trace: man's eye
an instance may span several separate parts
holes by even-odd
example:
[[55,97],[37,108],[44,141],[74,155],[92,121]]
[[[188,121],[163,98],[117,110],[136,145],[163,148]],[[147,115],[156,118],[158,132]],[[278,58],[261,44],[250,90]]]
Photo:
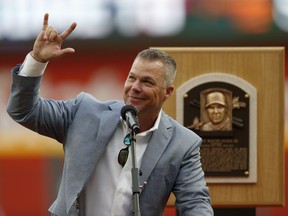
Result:
[[149,80],[146,80],[144,81],[145,85],[148,85],[151,86],[155,84],[153,82]]

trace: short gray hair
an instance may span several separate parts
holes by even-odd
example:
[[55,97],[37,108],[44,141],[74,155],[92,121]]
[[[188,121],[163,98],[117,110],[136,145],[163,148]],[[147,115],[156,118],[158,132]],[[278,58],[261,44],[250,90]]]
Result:
[[166,87],[170,86],[173,83],[176,76],[176,61],[170,56],[165,52],[161,50],[157,49],[146,49],[142,51],[136,56],[136,60],[138,58],[151,61],[159,61],[164,65],[165,69],[165,81]]

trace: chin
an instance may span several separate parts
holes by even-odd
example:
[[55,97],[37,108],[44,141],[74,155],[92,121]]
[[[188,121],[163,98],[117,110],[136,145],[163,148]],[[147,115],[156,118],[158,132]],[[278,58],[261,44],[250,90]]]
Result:
[[133,106],[134,106],[138,113],[139,111],[140,109],[141,111],[141,108],[138,104],[138,106],[134,104],[130,104]]
[[134,102],[130,100],[128,101],[126,101],[126,105],[131,105],[135,107],[138,112],[138,108],[139,109],[141,105],[138,103]]
[[142,110],[142,106],[135,104],[131,103],[133,104],[129,104],[133,106],[134,106],[137,111],[138,115],[141,110]]

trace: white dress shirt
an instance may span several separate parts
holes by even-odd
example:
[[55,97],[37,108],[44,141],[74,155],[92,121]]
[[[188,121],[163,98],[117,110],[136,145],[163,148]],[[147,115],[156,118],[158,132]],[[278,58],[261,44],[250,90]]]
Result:
[[[128,133],[127,127],[123,120],[120,120],[119,126],[109,143],[103,156],[100,160],[89,181],[86,187],[86,210],[85,212],[87,216],[127,216],[132,208],[132,177],[131,172],[132,164],[131,147],[129,147],[129,153],[127,161],[123,168],[118,162],[118,155],[120,150],[126,147],[123,143],[124,138]],[[139,168],[141,164],[141,160],[153,131],[157,129],[159,124],[160,118],[158,118],[154,126],[148,131],[137,134],[135,147],[137,166]]]

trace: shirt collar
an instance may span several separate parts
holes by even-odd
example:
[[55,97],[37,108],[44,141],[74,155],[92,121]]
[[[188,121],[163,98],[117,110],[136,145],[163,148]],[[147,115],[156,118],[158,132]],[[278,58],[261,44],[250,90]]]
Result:
[[[149,129],[145,131],[141,132],[138,134],[136,135],[141,136],[145,136],[149,133],[158,129],[159,127],[161,117],[162,113],[162,108],[159,113],[153,126]],[[126,123],[123,119],[124,118],[120,117],[123,128],[128,132],[128,127]],[[141,129],[141,124],[140,127]]]

